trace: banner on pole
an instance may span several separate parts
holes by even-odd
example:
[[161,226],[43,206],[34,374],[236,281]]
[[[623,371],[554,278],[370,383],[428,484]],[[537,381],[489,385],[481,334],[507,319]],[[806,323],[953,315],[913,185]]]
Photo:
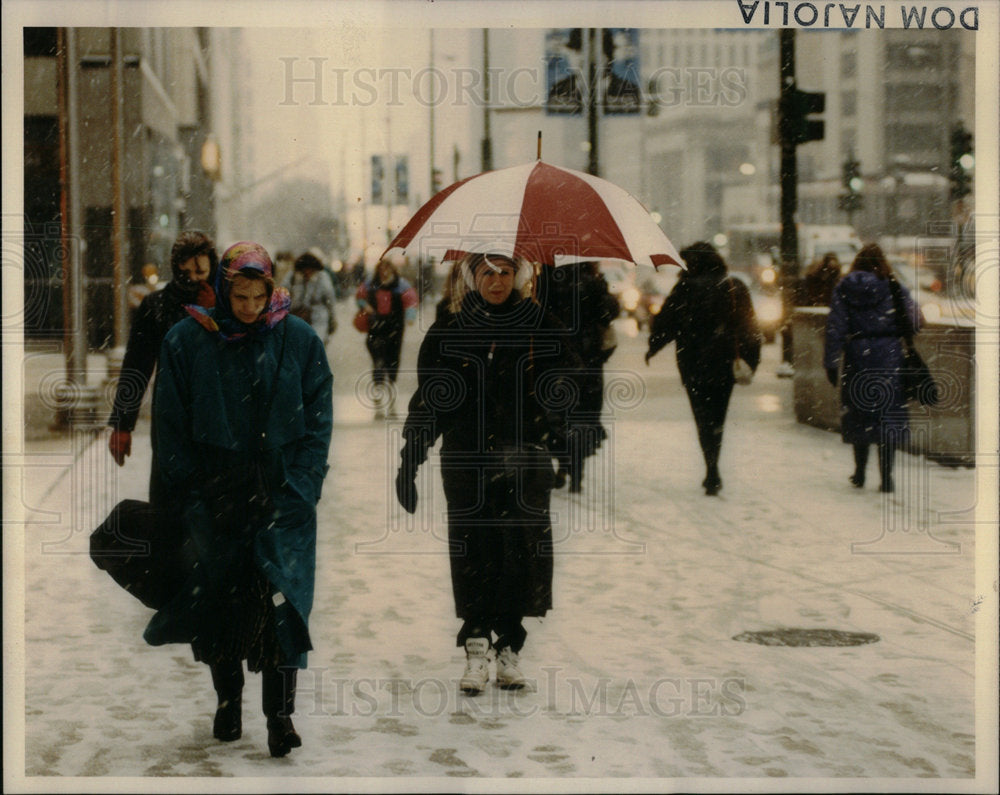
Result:
[[546,84],[546,113],[558,115],[582,115],[584,103],[584,65],[583,30],[579,28],[561,28],[548,30],[545,40]]

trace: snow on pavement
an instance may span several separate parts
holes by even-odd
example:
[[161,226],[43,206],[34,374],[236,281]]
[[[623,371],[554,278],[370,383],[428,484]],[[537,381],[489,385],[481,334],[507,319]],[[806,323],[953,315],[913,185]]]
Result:
[[[24,503],[29,510],[24,541],[24,769],[31,782],[53,789],[103,777],[266,778],[268,788],[358,789],[362,778],[380,779],[384,787],[474,787],[488,779],[563,782],[571,788],[614,788],[619,777],[633,780],[626,786],[687,789],[726,782],[729,788],[801,787],[803,779],[829,780],[826,787],[877,788],[876,780],[971,789],[976,772],[975,647],[978,595],[974,578],[976,473],[900,455],[897,496],[849,487],[850,451],[836,435],[795,423],[789,383],[773,376],[778,346],[769,346],[755,383],[735,393],[722,452],[723,495],[706,498],[693,423],[669,349],[644,367],[643,340],[626,337],[609,364],[609,440],[588,465],[583,494],[554,493],[555,609],[544,619],[526,619],[529,638],[521,659],[534,687],[517,693],[492,688],[472,699],[456,691],[465,656],[458,647],[444,536],[443,497],[433,455],[421,472],[418,514],[403,514],[392,494],[400,423],[375,424],[365,406],[363,339],[345,327],[330,346],[337,382],[331,468],[321,501],[317,585],[309,669],[301,672],[296,722],[305,744],[281,761],[268,757],[258,676],[247,676],[242,740],[223,745],[210,736],[215,702],[208,671],[185,646],[147,647],[140,636],[151,613],[121,590],[87,558],[87,535],[119,498],[144,498],[149,464],[148,426],[141,425],[125,468],[113,467],[104,438],[78,449],[35,446],[25,458]],[[879,642],[855,647],[771,647],[732,640],[740,632],[784,627],[823,628],[877,633]],[[409,333],[403,367],[414,360],[419,334]],[[414,386],[408,371],[400,380],[401,409]]]

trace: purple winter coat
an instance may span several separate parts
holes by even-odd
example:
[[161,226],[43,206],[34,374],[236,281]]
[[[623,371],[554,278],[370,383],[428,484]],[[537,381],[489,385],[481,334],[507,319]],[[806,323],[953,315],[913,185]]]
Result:
[[[897,445],[904,440],[908,432],[908,415],[899,372],[903,359],[903,346],[896,319],[896,313],[889,282],[867,271],[853,271],[845,276],[834,288],[826,327],[824,365],[828,369],[838,369],[842,353],[844,366],[841,378],[841,435],[845,443],[880,443],[888,433]],[[906,288],[900,284],[900,290],[915,331],[922,325],[921,313]]]

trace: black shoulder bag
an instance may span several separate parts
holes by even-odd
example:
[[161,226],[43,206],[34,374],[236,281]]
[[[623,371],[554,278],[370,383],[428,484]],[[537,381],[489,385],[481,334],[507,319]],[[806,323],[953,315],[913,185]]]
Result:
[[733,375],[735,383],[742,385],[749,385],[752,381],[754,370],[741,356],[741,336],[740,319],[737,312],[734,294],[735,289],[732,278],[728,277],[726,281],[726,288],[729,301],[729,325],[732,330],[733,354]]
[[907,400],[915,400],[925,406],[936,406],[940,401],[939,389],[928,367],[913,345],[913,326],[906,308],[900,287],[894,277],[890,276],[889,283],[894,305],[898,332],[904,343],[904,358],[900,373],[904,394]]

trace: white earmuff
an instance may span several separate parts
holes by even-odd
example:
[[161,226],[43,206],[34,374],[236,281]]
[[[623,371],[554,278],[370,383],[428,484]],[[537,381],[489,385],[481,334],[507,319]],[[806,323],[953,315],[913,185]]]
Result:
[[[531,264],[524,260],[517,260],[518,266],[515,274],[513,286],[515,290],[521,291],[534,276],[534,270]],[[476,290],[475,280],[474,276],[469,266],[468,259],[462,261],[461,267],[462,277],[469,289]]]
[[514,289],[519,291],[523,289],[529,282],[533,278],[534,270],[531,264],[524,260],[520,260],[518,269],[515,275],[514,282]]

